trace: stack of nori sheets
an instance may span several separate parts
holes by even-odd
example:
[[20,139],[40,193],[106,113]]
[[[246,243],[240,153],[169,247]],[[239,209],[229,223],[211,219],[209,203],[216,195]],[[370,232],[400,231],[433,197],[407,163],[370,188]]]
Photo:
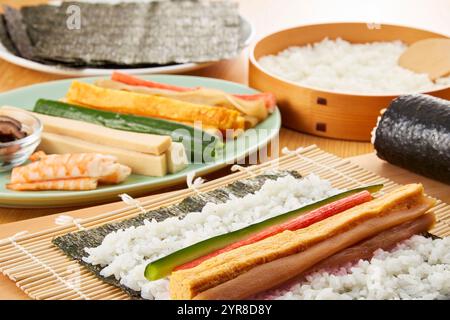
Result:
[[[52,5],[44,5],[24,7],[19,10],[4,6],[4,14],[0,22],[0,40],[8,50],[27,59],[49,64],[60,64],[73,67],[82,67],[87,66],[104,68],[111,67],[137,67],[194,62],[198,63],[231,58],[237,55],[242,47],[242,25],[238,10],[237,4],[229,1],[166,0],[166,1],[126,3],[115,4],[74,2],[65,2],[58,6]],[[82,22],[77,29],[76,21]],[[81,13],[77,21],[77,12]]]
[[224,187],[211,191],[188,197],[178,204],[143,213],[133,218],[114,223],[106,224],[96,228],[68,234],[54,239],[53,243],[62,250],[65,254],[81,263],[102,280],[108,283],[119,287],[133,298],[140,299],[140,293],[120,284],[113,275],[107,278],[100,276],[101,266],[95,266],[84,262],[82,258],[87,255],[84,249],[99,246],[107,234],[117,230],[140,226],[144,224],[144,220],[152,220],[161,221],[171,217],[184,217],[187,213],[201,211],[204,206],[209,202],[216,203],[224,203],[232,197],[243,197],[259,190],[266,181],[289,175],[299,179],[302,177],[295,171],[273,171],[255,177],[234,182]]

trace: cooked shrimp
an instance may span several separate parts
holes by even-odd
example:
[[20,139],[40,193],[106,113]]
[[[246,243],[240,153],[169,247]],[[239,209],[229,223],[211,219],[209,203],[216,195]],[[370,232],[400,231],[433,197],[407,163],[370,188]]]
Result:
[[53,155],[47,155],[41,151],[33,154],[29,159],[34,162],[27,165],[12,169],[11,183],[7,185],[8,189],[19,191],[54,190],[92,190],[97,188],[98,183],[116,184],[125,180],[131,173],[131,169],[127,166],[117,163],[117,159],[113,156],[93,153],[88,153]]
[[113,171],[110,175],[106,176],[100,177],[99,181],[100,183],[111,184],[115,184],[119,183],[123,181],[130,175],[131,171],[131,169],[127,166],[116,163],[114,165],[114,169],[111,170]]
[[32,161],[32,162],[41,160],[47,156],[45,152],[43,151],[38,151],[34,153],[30,156],[29,160]]
[[52,190],[67,190],[72,191],[93,190],[97,188],[97,184],[98,180],[94,178],[77,178],[73,179],[68,179],[52,180],[35,182],[23,183],[11,183],[6,185],[7,189],[18,191],[29,191]]
[[113,175],[117,169],[114,165],[117,159],[113,156],[91,153],[70,154],[56,155],[47,155],[39,153],[32,156],[31,159],[41,159],[24,166],[18,167],[13,169],[11,177],[11,184],[41,181],[80,178],[98,178]]

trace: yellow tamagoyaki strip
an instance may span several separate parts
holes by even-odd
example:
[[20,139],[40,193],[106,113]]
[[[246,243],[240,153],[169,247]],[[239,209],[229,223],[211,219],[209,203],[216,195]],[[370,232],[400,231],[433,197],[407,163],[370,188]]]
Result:
[[423,186],[419,184],[411,184],[399,188],[379,198],[365,203],[316,223],[308,227],[294,231],[285,231],[255,243],[238,248],[221,254],[203,262],[197,266],[190,269],[175,271],[170,275],[170,291],[172,299],[191,299],[200,293],[232,279],[259,265],[300,252],[335,235],[346,231],[366,221],[385,216],[395,216],[395,212],[400,212],[413,207],[418,204],[423,204],[424,210],[419,212],[413,212],[414,216],[398,216],[397,223],[403,223],[402,219],[410,219],[422,214],[435,203],[435,202],[423,196]]
[[187,122],[201,122],[203,125],[216,127],[222,130],[231,129],[245,129],[245,120],[238,111],[225,108],[190,103],[169,98],[145,94],[102,88],[91,84],[74,81],[71,86],[66,96],[66,100],[97,109],[144,116],[162,118],[176,121]]

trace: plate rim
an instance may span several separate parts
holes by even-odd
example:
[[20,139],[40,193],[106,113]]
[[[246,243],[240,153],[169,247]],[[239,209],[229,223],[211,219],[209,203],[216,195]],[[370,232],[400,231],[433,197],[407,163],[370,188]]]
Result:
[[[17,194],[8,192],[0,191],[0,206],[14,208],[42,208],[69,207],[79,205],[85,203],[89,205],[112,199],[122,193],[127,192],[141,196],[146,191],[152,191],[158,188],[168,187],[176,184],[186,179],[187,174],[193,172],[197,175],[204,175],[218,170],[231,164],[231,159],[225,158],[216,163],[207,164],[202,168],[196,168],[178,173],[171,177],[162,181],[155,182],[143,181],[136,182],[131,185],[117,185],[100,189],[92,190],[86,192],[69,191],[65,191],[61,194],[55,193],[50,195],[39,192]],[[238,154],[233,156],[233,163],[252,154],[265,147],[278,135],[281,127],[281,115],[277,106],[271,116],[274,122],[270,134],[266,135],[254,145],[244,149]],[[159,77],[176,79],[185,78],[216,83],[223,83],[258,93],[259,91],[243,84],[221,79],[186,75],[154,74],[144,77],[149,79]],[[61,84],[69,83],[74,80],[93,81],[102,77],[91,77],[87,78],[73,78],[56,80],[30,85],[0,93],[0,96],[19,94],[21,91],[44,87]],[[53,205],[48,203],[53,201]]]

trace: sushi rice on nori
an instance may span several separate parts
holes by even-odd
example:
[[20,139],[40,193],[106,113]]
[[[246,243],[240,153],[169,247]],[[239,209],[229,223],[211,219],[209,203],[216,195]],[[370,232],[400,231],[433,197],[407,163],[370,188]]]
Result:
[[[101,279],[120,287],[134,298],[155,299],[169,299],[169,278],[164,278],[154,281],[148,281],[144,276],[144,270],[147,263],[195,243],[222,234],[245,227],[254,223],[326,198],[342,191],[332,187],[330,183],[313,174],[303,177],[293,172],[278,171],[236,182],[222,188],[188,198],[177,205],[148,212],[135,218],[89,230],[66,235],[55,239],[54,243],[71,257],[76,259],[86,266]],[[422,236],[415,236],[391,252],[379,250],[370,261],[362,260],[353,266],[346,265],[336,270],[319,270],[302,281],[288,288],[283,287],[255,298],[287,299],[432,299],[450,297],[450,239],[435,239]]]
[[[123,236],[128,235],[132,236],[135,232],[134,228],[138,228],[147,225],[151,225],[156,222],[163,222],[171,226],[170,218],[182,219],[190,213],[199,212],[217,204],[224,203],[231,199],[241,199],[258,191],[267,181],[279,179],[290,175],[293,179],[302,177],[297,172],[293,171],[276,171],[263,174],[256,177],[233,182],[227,186],[197,195],[191,196],[186,198],[178,204],[153,210],[135,217],[117,222],[106,224],[96,228],[84,231],[71,233],[55,238],[52,242],[63,251],[68,256],[78,261],[85,266],[102,280],[106,282],[119,287],[132,297],[137,299],[141,296],[138,285],[131,286],[120,274],[105,274],[109,271],[101,271],[107,264],[93,264],[85,261],[88,255],[84,248],[90,248],[99,247],[98,252],[109,245],[101,246],[107,237],[112,238],[118,236],[116,244],[109,249],[113,249],[117,246],[121,246],[126,252],[129,248],[126,242],[122,242]],[[190,219],[195,218],[196,214],[192,214]],[[143,278],[143,270],[141,275],[137,275]],[[161,228],[163,224],[157,224]],[[152,240],[158,241],[158,237]],[[319,192],[318,196],[324,195]],[[109,258],[113,259],[113,255]]]
[[422,94],[414,94],[401,96],[393,100],[382,116],[374,132],[374,144],[378,157],[393,164],[434,179],[450,184],[450,101]]

